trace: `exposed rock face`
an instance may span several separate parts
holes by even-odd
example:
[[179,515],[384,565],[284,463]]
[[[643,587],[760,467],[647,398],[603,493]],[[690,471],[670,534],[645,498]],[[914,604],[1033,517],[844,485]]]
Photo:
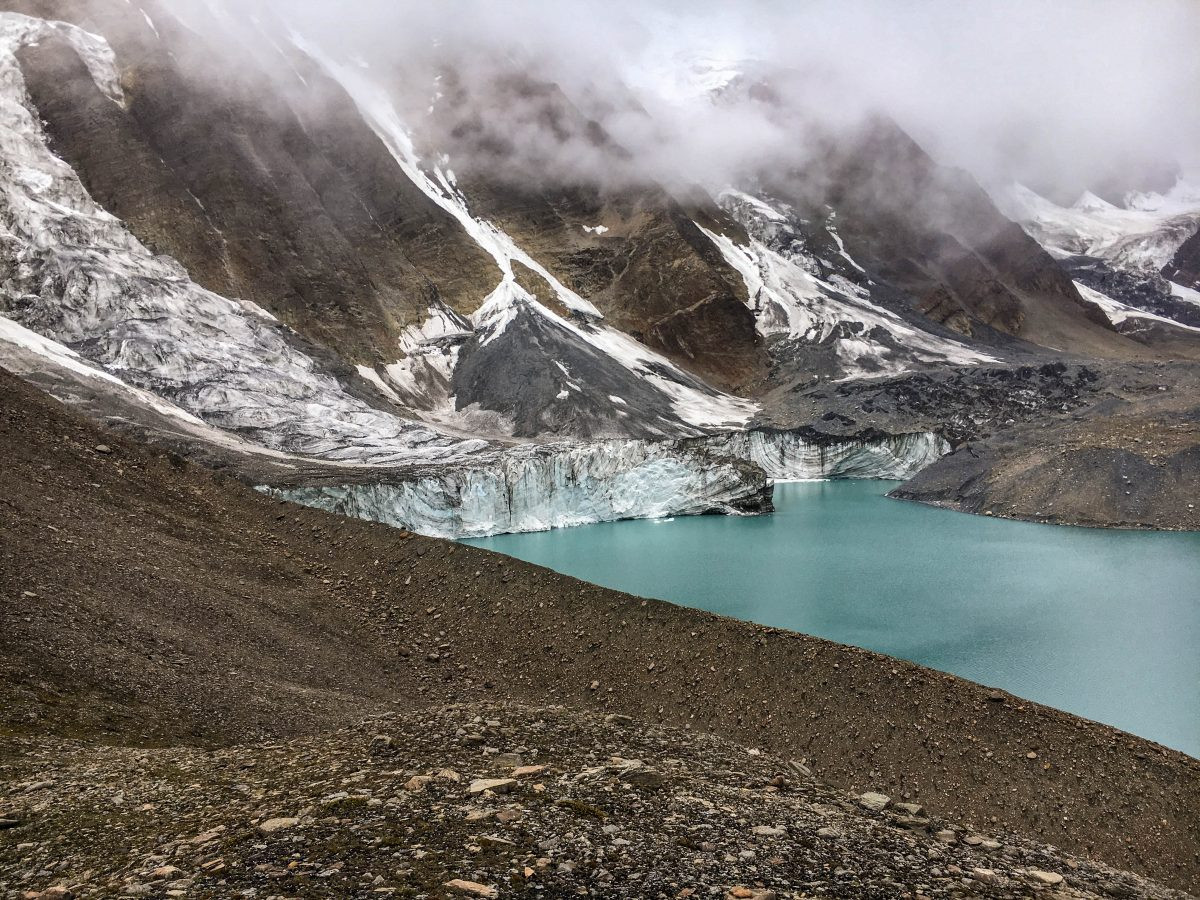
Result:
[[[1189,301],[1178,296],[1173,291],[1174,286],[1167,278],[1117,269],[1104,260],[1091,257],[1070,257],[1059,264],[1078,282],[1135,311],[1144,311],[1160,319],[1165,319],[1194,328],[1200,328],[1200,302]],[[1145,327],[1155,323],[1151,317],[1128,315],[1115,326],[1124,333],[1134,333],[1132,329]],[[1170,323],[1158,322],[1162,326]]]
[[1196,232],[1181,245],[1163,271],[1165,277],[1174,282],[1194,290],[1200,290],[1200,226]]
[[966,335],[991,329],[1041,344],[1057,340],[1060,327],[1072,327],[1078,339],[1120,346],[1120,341],[1104,335],[1108,321],[1088,308],[1051,257],[1016,225],[1002,216],[982,189],[966,174],[939,166],[910,138],[891,122],[878,120],[866,126],[854,140],[831,148],[823,163],[830,175],[814,189],[801,173],[772,185],[774,192],[802,208],[815,209],[826,203],[838,211],[838,225],[847,248],[860,264],[909,295],[920,312]]

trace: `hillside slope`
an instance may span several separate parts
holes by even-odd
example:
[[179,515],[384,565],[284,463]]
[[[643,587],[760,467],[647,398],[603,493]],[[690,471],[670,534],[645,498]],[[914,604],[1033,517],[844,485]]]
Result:
[[1199,885],[1200,763],[1121,732],[877,654],[613,592],[486,552],[273,501],[241,485],[103,431],[6,373],[0,384],[0,646],[3,728],[17,743],[70,738],[109,743],[219,745],[285,738],[338,726],[374,711],[486,700],[565,704],[691,728],[806,759],[820,778],[852,790],[876,790],[924,804],[946,818],[1024,835],[1186,888]]
[[[256,891],[298,897],[493,897],[540,896],[779,898],[989,897],[1185,899],[1186,895],[1009,834],[951,823],[915,805],[870,792],[856,799],[820,783],[799,762],[684,729],[642,725],[625,717],[487,702],[379,715],[333,734],[215,751],[21,746],[1,772],[27,785],[11,814],[20,851],[0,854],[0,879],[20,888],[67,887],[77,897],[180,891],[191,897],[224,897]],[[50,880],[35,868],[53,853],[57,869]],[[98,816],[116,828],[92,829],[88,823]],[[70,831],[70,846],[55,843]]]

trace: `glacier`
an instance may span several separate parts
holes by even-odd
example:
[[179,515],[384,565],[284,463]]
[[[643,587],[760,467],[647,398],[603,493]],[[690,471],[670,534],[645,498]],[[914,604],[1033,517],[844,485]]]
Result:
[[829,438],[792,430],[754,429],[706,437],[654,442],[629,440],[517,449],[466,464],[434,467],[372,480],[295,485],[261,485],[260,490],[280,498],[332,512],[375,521],[436,537],[459,538],[544,530],[632,518],[658,518],[709,513],[750,514],[770,511],[771,484],[775,481],[838,478],[906,479],[950,450],[944,438],[928,432],[855,439]]
[[650,518],[709,513],[756,513],[770,510],[770,483],[762,470],[732,457],[716,455],[702,447],[684,447],[675,442],[624,440],[562,446],[550,445],[520,449],[466,464],[432,467],[394,477],[374,476],[369,482],[290,486],[262,486],[260,490],[283,499],[345,515],[379,522],[429,535],[449,538],[472,537],[499,533],[535,531],[630,518]]
[[1102,259],[1118,270],[1156,276],[1170,261],[1177,250],[1200,226],[1200,183],[1182,177],[1173,188],[1165,193],[1138,193],[1130,196],[1121,208],[1086,191],[1072,207],[1062,207],[1019,184],[1013,184],[994,196],[998,207],[1010,218],[1017,222],[1052,255],[1060,259],[1078,255]]
[[786,430],[758,428],[700,439],[704,446],[713,452],[732,456],[752,462],[774,481],[800,481],[841,478],[906,480],[947,453],[951,447],[946,439],[932,432],[917,432],[849,439],[812,435],[803,430]]
[[[835,477],[906,477],[946,449],[934,435],[833,439],[783,430],[742,430],[757,411],[756,404],[710,389],[620,331],[605,326],[584,301],[550,280],[570,316],[558,316],[508,276],[527,255],[494,226],[472,217],[450,174],[435,168],[436,182],[419,166],[402,126],[376,107],[374,119],[404,170],[489,246],[501,269],[500,283],[469,318],[438,305],[400,340],[401,361],[378,369],[360,366],[357,374],[379,394],[378,407],[355,396],[302,350],[296,335],[258,305],[214,294],[194,282],[176,260],[153,253],[91,197],[74,170],[53,153],[37,112],[28,98],[16,52],[50,36],[64,36],[112,103],[124,104],[114,56],[104,39],[71,25],[0,12],[0,260],[6,268],[0,299],[0,363],[26,375],[74,382],[175,423],[175,435],[256,456],[261,491],[302,503],[448,538],[547,529],[594,522],[715,512],[744,514],[768,511],[772,480]],[[468,417],[454,407],[448,388],[465,341],[484,347],[505,337],[523,318],[541,322],[562,346],[588,346],[619,371],[630,394],[597,388],[615,417],[648,413],[645,397],[664,396],[652,439],[616,438],[582,442],[507,446],[461,434]],[[584,390],[567,365],[558,360],[563,393]],[[405,407],[426,411],[434,424],[404,415]]]

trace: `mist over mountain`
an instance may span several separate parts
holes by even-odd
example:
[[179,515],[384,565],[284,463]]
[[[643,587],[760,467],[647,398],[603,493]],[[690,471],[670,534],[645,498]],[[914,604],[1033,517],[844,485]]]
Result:
[[[1200,164],[1200,113],[1193,99],[1200,68],[1193,41],[1200,30],[1200,10],[1190,3],[1023,2],[981,7],[931,0],[901,6],[880,2],[798,4],[760,0],[731,7],[717,2],[573,3],[516,2],[498,5],[459,0],[437,4],[364,0],[335,8],[315,0],[256,0],[223,10],[219,0],[171,0],[171,5],[199,28],[219,25],[253,41],[262,22],[273,19],[344,57],[397,73],[412,113],[437,113],[439,103],[453,103],[456,122],[473,121],[507,152],[483,152],[478,162],[521,178],[595,180],[645,179],[674,186],[696,183],[717,190],[763,168],[802,161],[814,138],[880,114],[893,118],[941,162],[965,168],[988,186],[1018,181],[1067,204],[1089,187],[1115,196],[1126,190],[1168,188],[1178,170]],[[583,116],[629,153],[622,162],[597,144],[591,131],[560,128],[536,97],[496,93],[517,73],[525,80],[556,85]],[[740,82],[761,90],[712,94]],[[446,77],[452,78],[459,92],[447,92]]]

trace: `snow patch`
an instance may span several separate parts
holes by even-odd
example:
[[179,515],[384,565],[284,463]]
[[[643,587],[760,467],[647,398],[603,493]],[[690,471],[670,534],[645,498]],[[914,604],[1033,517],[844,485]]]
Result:
[[1120,302],[1076,280],[1075,285],[1083,299],[1096,305],[1102,310],[1114,326],[1119,326],[1131,319],[1153,322],[1195,333],[1200,333],[1200,327],[1186,325],[1169,318],[1136,308]]
[[[779,336],[810,344],[832,343],[846,377],[896,374],[909,370],[913,361],[964,365],[995,361],[993,357],[971,349],[961,343],[917,330],[894,313],[870,302],[868,291],[840,276],[819,277],[820,266],[807,256],[786,256],[760,239],[765,229],[788,224],[788,215],[763,200],[738,191],[725,191],[719,198],[722,205],[749,231],[750,244],[739,245],[729,237],[698,226],[744,280],[758,331],[766,337]],[[891,343],[880,342],[881,333],[890,336]]]
[[1139,194],[1131,197],[1126,207],[1119,207],[1087,192],[1072,207],[1062,207],[1019,184],[1014,184],[994,199],[1002,212],[1022,226],[1026,232],[1057,258],[1081,255],[1103,259],[1118,270],[1155,276],[1168,264],[1180,247],[1200,226],[1200,185],[1182,179],[1167,194]]

